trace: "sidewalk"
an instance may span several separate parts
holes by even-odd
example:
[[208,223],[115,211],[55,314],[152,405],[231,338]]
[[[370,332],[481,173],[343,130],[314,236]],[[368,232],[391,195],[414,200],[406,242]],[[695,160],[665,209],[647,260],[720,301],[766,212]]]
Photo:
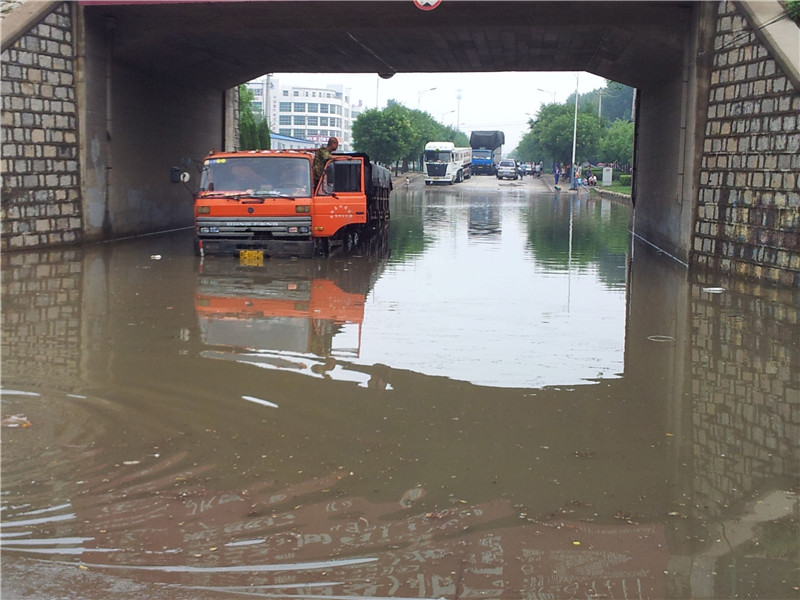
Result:
[[409,180],[409,185],[420,184],[424,184],[424,174],[416,171],[409,171],[396,176],[392,175],[392,181],[393,189],[398,189],[405,186],[406,178]]
[[[603,189],[600,185],[588,187],[581,187],[578,191],[578,193],[586,192],[596,194],[602,198],[606,198],[612,200],[631,204],[632,200],[630,195]],[[543,174],[542,181],[546,183],[550,191],[555,191],[555,184],[553,174]],[[559,183],[560,191],[569,193],[569,180],[566,181],[566,185],[562,179]]]

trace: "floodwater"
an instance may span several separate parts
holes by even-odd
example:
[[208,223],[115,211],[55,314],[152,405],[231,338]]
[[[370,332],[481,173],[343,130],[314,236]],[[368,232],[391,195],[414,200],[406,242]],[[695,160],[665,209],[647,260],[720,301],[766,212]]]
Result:
[[242,267],[234,257],[194,257],[190,231],[90,247],[2,255],[2,598],[160,599],[277,598],[798,598],[800,585],[800,294],[687,274],[680,264],[630,239],[630,207],[582,194],[547,193],[539,183],[475,178],[455,187],[397,189],[393,194],[391,227],[350,256],[310,260],[266,260],[263,267]]

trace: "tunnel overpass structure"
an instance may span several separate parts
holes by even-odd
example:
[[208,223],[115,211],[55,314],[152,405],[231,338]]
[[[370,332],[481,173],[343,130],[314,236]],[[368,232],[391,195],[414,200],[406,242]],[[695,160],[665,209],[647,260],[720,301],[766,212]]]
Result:
[[269,72],[376,73],[383,77],[412,72],[585,71],[637,88],[633,234],[691,268],[795,287],[800,286],[800,32],[777,2],[544,2],[444,0],[435,10],[420,11],[411,0],[380,2],[254,0],[205,2],[80,0],[76,2],[18,2],[2,19],[2,251],[105,241],[192,226],[192,199],[183,187],[169,184],[169,170],[186,158],[201,159],[211,148],[231,150],[238,146],[236,85]]

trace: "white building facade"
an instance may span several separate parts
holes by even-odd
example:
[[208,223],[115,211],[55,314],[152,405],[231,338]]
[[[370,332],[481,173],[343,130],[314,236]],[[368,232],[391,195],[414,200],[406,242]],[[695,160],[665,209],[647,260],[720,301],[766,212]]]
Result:
[[270,149],[275,150],[305,150],[312,149],[314,146],[309,140],[301,139],[270,132]]
[[324,145],[331,136],[339,139],[339,150],[346,152],[353,151],[352,142],[352,121],[358,113],[365,109],[360,101],[354,107],[349,88],[335,84],[328,84],[325,88],[290,85],[281,85],[279,81],[270,75],[266,75],[247,83],[248,87],[254,92],[253,112],[261,112],[268,120],[271,132],[310,141],[310,146]]

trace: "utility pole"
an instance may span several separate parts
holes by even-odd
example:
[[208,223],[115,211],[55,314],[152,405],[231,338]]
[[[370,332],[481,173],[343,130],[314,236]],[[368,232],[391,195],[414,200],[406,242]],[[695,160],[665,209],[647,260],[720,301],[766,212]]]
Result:
[[575,162],[576,158],[577,121],[578,107],[578,88],[579,74],[576,72],[576,83],[575,98],[574,119],[573,136],[572,157],[572,162],[570,167],[571,175],[571,183],[570,190],[576,190]]
[[456,129],[458,132],[460,125],[460,102],[462,97],[461,94],[462,89],[458,89],[457,92],[457,110]]
[[599,104],[598,102],[598,118],[602,118],[602,100],[604,92],[602,89],[598,91]]
[[266,74],[266,88],[264,91],[264,103],[262,107],[262,111],[265,118],[266,118],[269,129],[272,133],[273,129],[273,125],[271,121],[270,89],[272,84],[271,81],[271,73]]

